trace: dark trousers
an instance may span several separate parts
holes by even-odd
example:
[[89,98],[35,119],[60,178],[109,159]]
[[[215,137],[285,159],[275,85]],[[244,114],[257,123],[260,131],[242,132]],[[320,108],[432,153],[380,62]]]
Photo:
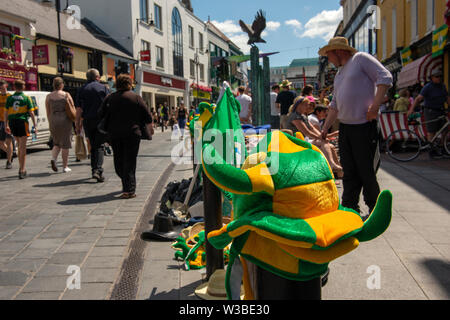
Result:
[[365,202],[371,213],[375,206],[380,190],[377,180],[376,175],[379,165],[379,158],[374,156],[377,154],[379,130],[378,132],[378,125],[376,121],[359,125],[354,125],[340,124],[339,131],[339,145],[340,161],[344,171],[343,186],[342,205],[360,212],[359,203],[360,194],[362,189]]
[[103,174],[103,168],[102,168],[104,160],[104,144],[106,139],[105,135],[100,133],[97,128],[99,121],[95,120],[84,120],[83,123],[85,133],[89,141],[91,148],[90,155],[92,174],[96,172]]
[[280,116],[275,116],[271,115],[271,129],[280,129]]
[[136,137],[129,138],[119,138],[111,140],[111,145],[113,150],[114,156],[114,165],[116,173],[122,180],[122,186],[123,192],[134,193],[136,189],[136,179],[135,175],[137,162],[137,157],[139,150],[140,138]]

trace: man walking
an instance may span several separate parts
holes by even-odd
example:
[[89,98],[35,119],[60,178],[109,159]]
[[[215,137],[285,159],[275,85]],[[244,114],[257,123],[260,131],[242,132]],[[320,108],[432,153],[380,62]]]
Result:
[[360,52],[348,45],[347,39],[342,37],[335,37],[328,42],[330,43],[319,50],[319,56],[327,56],[329,61],[339,69],[334,80],[334,92],[327,118],[322,131],[322,135],[325,139],[329,129],[338,118],[340,122],[339,129],[339,144],[340,160],[344,171],[342,205],[360,212],[359,201],[361,190],[363,191],[364,200],[371,214],[375,206],[380,189],[375,175],[379,165],[379,160],[375,158],[378,151],[378,136],[379,132],[377,119],[379,110],[387,91],[392,84],[392,75],[379,61],[369,54]]
[[0,149],[6,153],[7,160],[6,165],[6,169],[12,169],[13,153],[13,147],[12,136],[5,131],[6,127],[6,102],[8,97],[12,95],[7,92],[8,84],[3,78],[0,82]]
[[276,103],[276,100],[278,95],[280,91],[280,86],[276,84],[272,86],[272,90],[270,94],[271,112],[271,128],[274,129],[280,129],[280,110]]
[[25,88],[25,82],[22,80],[16,80],[14,84],[15,93],[7,98],[5,115],[6,121],[5,131],[16,138],[18,145],[19,171],[19,179],[23,179],[27,177],[27,173],[25,169],[26,155],[26,146],[27,140],[30,135],[30,133],[28,120],[31,116],[36,135],[37,134],[36,121],[34,113],[35,108],[31,99],[31,98],[24,94],[23,91]]
[[288,114],[290,106],[293,104],[294,100],[296,97],[296,93],[290,90],[290,86],[292,83],[287,80],[283,80],[281,84],[282,90],[278,95],[276,101],[276,105],[278,109],[279,107],[280,113],[280,121],[281,129],[287,129],[288,127]]
[[82,128],[84,128],[86,135],[89,140],[91,147],[91,161],[92,177],[98,181],[96,182],[104,182],[103,169],[105,135],[99,132],[97,128],[100,121],[98,114],[98,110],[106,96],[110,93],[107,87],[99,82],[100,78],[99,70],[95,69],[89,69],[86,74],[87,80],[88,82],[78,90],[76,102],[77,111],[76,120],[76,128],[77,134],[80,134]]
[[[420,102],[424,101],[424,114],[426,122],[427,136],[428,141],[431,141],[435,135],[445,123],[445,119],[437,120],[436,119],[446,114],[445,105],[446,102],[450,107],[450,97],[444,83],[442,83],[442,72],[439,68],[432,71],[431,78],[431,82],[425,85],[418,96],[416,98],[414,102],[410,107],[408,111],[408,116],[413,112]],[[436,146],[432,146],[429,154],[431,158],[438,159],[444,156],[441,150]],[[448,132],[445,130],[442,134],[444,135]],[[443,139],[440,140],[443,144]],[[450,156],[446,154],[445,156]]]

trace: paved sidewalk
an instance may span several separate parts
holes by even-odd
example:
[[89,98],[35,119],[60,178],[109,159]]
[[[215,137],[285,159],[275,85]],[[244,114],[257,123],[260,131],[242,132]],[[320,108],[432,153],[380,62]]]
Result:
[[[121,181],[114,173],[112,156],[105,157],[105,183],[96,183],[90,176],[89,159],[76,163],[72,155],[69,160],[69,166],[74,170],[70,173],[53,173],[49,165],[50,151],[33,152],[27,156],[27,170],[30,176],[24,180],[17,180],[17,159],[13,162],[13,170],[4,170],[2,160],[0,172],[0,299],[109,299],[124,259],[128,253],[128,248],[132,233],[158,178],[170,163],[171,148],[178,142],[171,142],[170,132],[156,134],[153,141],[143,141],[139,153],[137,173],[137,195],[136,199],[122,200],[117,198],[121,192]],[[81,267],[81,289],[67,290],[66,283],[71,274],[66,271],[70,265]]]
[[[356,299],[372,300],[389,299],[450,299],[450,160],[429,160],[426,156],[406,164],[392,161],[383,155],[383,163],[378,175],[381,188],[390,190],[393,194],[393,217],[389,229],[380,237],[370,242],[361,244],[356,250],[330,263],[329,281],[322,291],[322,299],[327,300]],[[184,271],[180,263],[173,259],[174,250],[170,248],[170,242],[149,242],[146,252],[144,266],[141,276],[137,299],[198,299],[194,293],[195,288],[202,283],[203,275],[197,270]],[[192,166],[176,166],[168,182],[192,177]],[[379,272],[381,282],[371,281],[374,272]],[[339,192],[342,193],[342,187],[338,187]]]

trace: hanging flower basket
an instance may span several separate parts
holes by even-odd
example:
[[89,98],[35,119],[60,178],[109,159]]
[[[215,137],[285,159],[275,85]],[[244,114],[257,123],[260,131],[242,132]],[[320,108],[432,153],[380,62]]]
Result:
[[72,48],[64,48],[63,51],[63,56],[67,59],[72,59],[74,55],[74,52]]

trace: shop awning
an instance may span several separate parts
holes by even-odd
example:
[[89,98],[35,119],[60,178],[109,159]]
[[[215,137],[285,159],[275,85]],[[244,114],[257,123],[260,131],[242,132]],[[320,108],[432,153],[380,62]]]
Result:
[[399,74],[398,78],[397,87],[400,88],[405,88],[419,83],[428,81],[431,74],[432,70],[442,67],[442,58],[432,58],[431,52],[430,53],[404,66]]

